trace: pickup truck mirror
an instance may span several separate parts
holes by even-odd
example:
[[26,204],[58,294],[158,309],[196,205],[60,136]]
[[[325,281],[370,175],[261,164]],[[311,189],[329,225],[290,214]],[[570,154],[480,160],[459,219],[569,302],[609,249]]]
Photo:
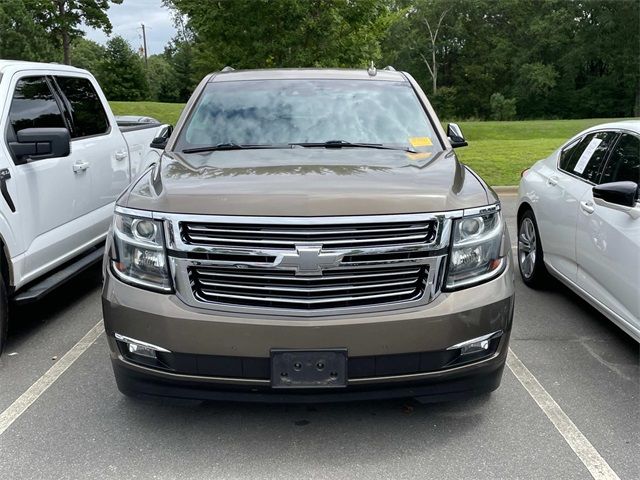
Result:
[[454,123],[449,123],[447,127],[447,135],[451,144],[452,148],[457,148],[467,146],[468,144],[463,135],[461,129],[458,124]]
[[173,131],[173,126],[169,125],[162,131],[160,136],[153,139],[149,147],[153,148],[163,150],[165,149],[168,142],[168,140],[171,135]]
[[9,146],[14,156],[16,164],[23,164],[28,162],[50,158],[67,157],[70,153],[70,136],[69,131],[65,128],[26,128],[18,131],[16,135],[16,141],[9,142]]
[[612,182],[594,186],[592,190],[593,197],[596,204],[602,206],[611,208],[622,211],[627,212],[633,208],[638,200],[639,187],[637,183],[630,181],[622,181],[620,182]]

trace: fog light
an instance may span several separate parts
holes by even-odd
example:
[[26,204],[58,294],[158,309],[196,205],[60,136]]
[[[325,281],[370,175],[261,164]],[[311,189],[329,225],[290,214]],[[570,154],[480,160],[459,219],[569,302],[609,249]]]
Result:
[[461,355],[464,355],[474,353],[485,350],[488,350],[489,346],[489,340],[484,340],[472,343],[461,348]]
[[489,350],[491,340],[501,336],[504,332],[500,330],[489,334],[468,340],[457,344],[447,348],[447,350],[460,350],[460,354],[461,356],[473,354]]
[[137,340],[115,333],[115,338],[127,345],[127,349],[130,354],[136,355],[147,358],[153,359],[157,359],[157,352],[161,352],[170,353],[170,351],[161,347],[141,341]]
[[129,343],[128,346],[128,350],[130,353],[149,358],[156,359],[156,351],[148,347],[144,346],[134,343]]

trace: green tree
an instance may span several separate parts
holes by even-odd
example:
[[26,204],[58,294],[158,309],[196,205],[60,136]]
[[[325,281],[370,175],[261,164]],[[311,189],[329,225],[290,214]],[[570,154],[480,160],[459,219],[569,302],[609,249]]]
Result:
[[83,32],[78,28],[81,24],[104,31],[107,35],[111,33],[112,26],[106,13],[110,4],[121,4],[123,0],[24,0],[31,10],[40,24],[58,40],[63,52],[63,60],[65,64],[71,64],[71,44],[74,39],[83,36]]
[[99,66],[105,57],[106,51],[105,47],[93,41],[82,38],[76,38],[71,44],[71,51],[72,65],[85,69],[93,73],[97,73],[99,69]]
[[39,61],[52,61],[58,56],[55,49],[47,40],[47,33],[42,25],[37,22],[23,0],[1,0],[0,5],[0,58]]
[[162,55],[153,55],[148,58],[147,73],[147,79],[149,87],[149,95],[151,100],[162,102],[168,102],[173,103],[181,101],[180,94],[181,89],[177,74],[172,64]]
[[196,72],[194,51],[196,48],[191,40],[181,35],[171,41],[165,48],[164,57],[171,66],[174,73],[177,84],[177,101],[186,102],[197,85],[203,76],[211,70],[203,65],[200,72]]
[[178,12],[188,17],[187,28],[194,34],[194,66],[198,77],[228,65],[239,68],[282,67],[346,67],[365,66],[372,60],[378,60],[381,56],[379,41],[381,33],[380,22],[388,8],[385,0],[280,0],[276,2],[265,0],[237,0],[230,2],[204,2],[200,0],[167,0]]
[[507,99],[500,93],[493,93],[490,98],[491,118],[494,120],[513,120],[516,115],[516,100],[513,98]]
[[101,81],[106,97],[111,100],[138,101],[148,98],[148,86],[142,59],[132,50],[130,45],[120,36],[115,36],[107,42],[105,55],[97,70],[98,77]]
[[[500,0],[395,0],[389,5],[399,13],[382,39],[383,58],[397,68],[410,71],[426,90],[433,90],[433,65],[437,65],[437,87],[451,87],[456,90],[446,92],[447,104],[458,118],[487,118],[492,115],[491,96],[496,92],[516,100],[517,112],[522,118],[631,116],[640,105],[640,3],[635,0]],[[436,43],[432,41],[423,19],[427,17],[433,33],[433,21],[439,22],[444,8],[448,11],[442,19]],[[436,104],[443,99],[436,95],[432,97]]]

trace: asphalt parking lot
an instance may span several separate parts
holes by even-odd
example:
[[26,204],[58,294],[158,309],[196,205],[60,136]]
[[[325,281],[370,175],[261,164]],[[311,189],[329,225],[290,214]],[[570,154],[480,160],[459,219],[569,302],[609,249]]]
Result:
[[[455,402],[423,405],[410,400],[323,405],[270,405],[219,403],[189,404],[132,401],[119,394],[112,375],[104,333],[96,326],[101,320],[99,271],[88,271],[39,304],[15,310],[7,348],[0,362],[0,477],[10,479],[71,478],[439,478],[640,478],[640,393],[638,344],[562,285],[555,284],[545,291],[531,291],[517,278],[517,297],[510,359],[500,388],[491,395]],[[503,207],[515,240],[515,196],[503,196]]]

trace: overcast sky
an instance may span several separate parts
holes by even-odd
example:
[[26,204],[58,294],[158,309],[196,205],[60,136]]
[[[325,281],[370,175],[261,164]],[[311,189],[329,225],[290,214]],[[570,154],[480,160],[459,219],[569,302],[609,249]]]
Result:
[[[107,13],[113,26],[112,35],[119,35],[126,39],[136,51],[142,46],[141,22],[147,27],[147,45],[149,55],[162,53],[166,44],[175,34],[169,10],[162,6],[161,0],[125,0],[119,5],[111,5]],[[103,44],[109,39],[103,32],[85,27],[86,38]]]

